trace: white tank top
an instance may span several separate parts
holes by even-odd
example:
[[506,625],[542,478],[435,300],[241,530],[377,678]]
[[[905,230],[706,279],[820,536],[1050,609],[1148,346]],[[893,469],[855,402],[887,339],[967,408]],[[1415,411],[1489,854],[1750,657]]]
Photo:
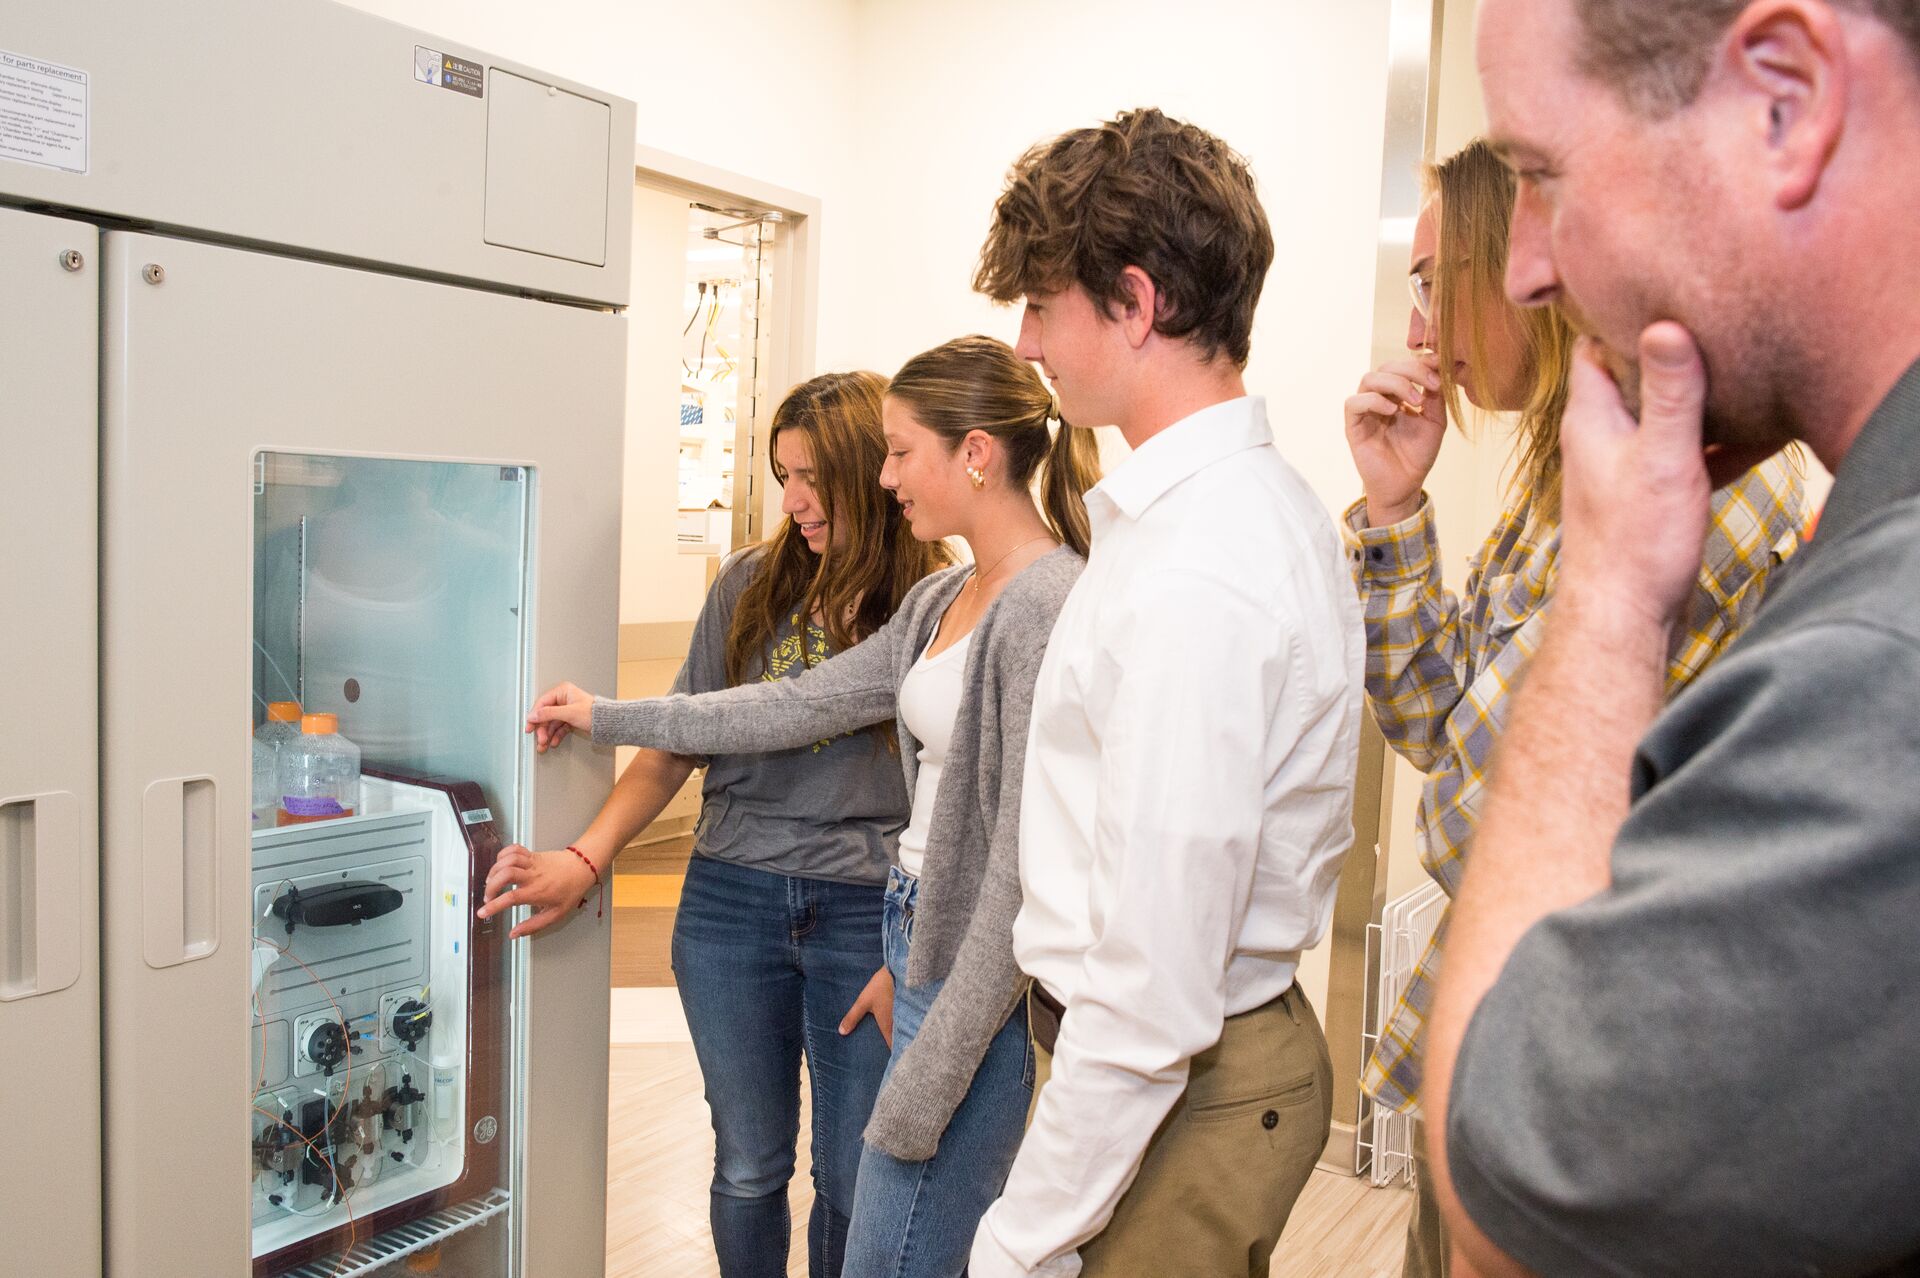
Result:
[[900,715],[909,732],[921,744],[917,754],[918,769],[909,824],[900,836],[898,845],[900,866],[907,873],[919,878],[924,864],[927,834],[932,821],[935,799],[963,693],[967,654],[972,632],[935,657],[922,654],[904,680],[898,693]]

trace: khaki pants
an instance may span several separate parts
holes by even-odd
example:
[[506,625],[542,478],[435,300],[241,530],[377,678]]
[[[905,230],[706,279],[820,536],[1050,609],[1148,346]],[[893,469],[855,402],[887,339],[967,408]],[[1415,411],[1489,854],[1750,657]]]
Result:
[[[1267,1278],[1273,1253],[1291,1211],[1329,1137],[1332,1097],[1331,1066],[1322,1028],[1298,985],[1270,1004],[1227,1020],[1219,1043],[1193,1060],[1188,1087],[1149,1143],[1141,1168],[1104,1232],[1081,1248],[1082,1278]],[[1050,1073],[1051,1059],[1040,1053],[1038,1084]]]
[[1448,1278],[1449,1266],[1448,1240],[1442,1224],[1429,1162],[1425,1154],[1425,1132],[1416,1132],[1414,1155],[1416,1170],[1416,1196],[1409,1222],[1402,1278]]

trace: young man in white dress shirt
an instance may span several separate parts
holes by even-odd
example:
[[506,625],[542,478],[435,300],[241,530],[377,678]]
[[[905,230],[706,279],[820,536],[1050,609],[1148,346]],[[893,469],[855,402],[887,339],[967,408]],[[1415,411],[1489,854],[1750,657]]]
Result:
[[1338,537],[1322,503],[1275,448],[1263,402],[1243,387],[1254,311],[1275,250],[1247,165],[1219,139],[1149,108],[1040,144],[1020,159],[998,204],[974,285],[999,302],[1025,301],[1019,353],[1041,364],[1075,426],[1117,425],[1134,451],[1086,498],[1094,531],[1089,564],[1061,613],[1039,675],[1025,776],[1016,957],[1033,982],[1036,1038],[1052,1069],[1004,1191],[982,1222],[970,1260],[971,1278],[1023,1275],[1264,1276],[1288,1214],[1329,1134],[1331,1077],[1324,1034],[1294,979],[1299,954],[1325,934],[1350,833],[1363,669],[1362,623]]

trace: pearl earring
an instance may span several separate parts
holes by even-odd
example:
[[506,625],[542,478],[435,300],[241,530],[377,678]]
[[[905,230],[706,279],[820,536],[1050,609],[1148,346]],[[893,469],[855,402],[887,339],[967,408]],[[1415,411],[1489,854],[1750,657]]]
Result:
[[979,491],[984,485],[987,476],[980,468],[968,467],[967,472],[975,489]]

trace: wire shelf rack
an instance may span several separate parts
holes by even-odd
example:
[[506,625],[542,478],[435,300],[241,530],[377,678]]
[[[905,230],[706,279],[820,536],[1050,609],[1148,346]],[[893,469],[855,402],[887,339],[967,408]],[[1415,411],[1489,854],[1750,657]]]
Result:
[[357,1243],[345,1257],[325,1257],[286,1272],[281,1278],[353,1278],[373,1272],[466,1230],[481,1226],[506,1212],[512,1200],[504,1189],[494,1189],[484,1196],[462,1202],[386,1231],[376,1237]]

